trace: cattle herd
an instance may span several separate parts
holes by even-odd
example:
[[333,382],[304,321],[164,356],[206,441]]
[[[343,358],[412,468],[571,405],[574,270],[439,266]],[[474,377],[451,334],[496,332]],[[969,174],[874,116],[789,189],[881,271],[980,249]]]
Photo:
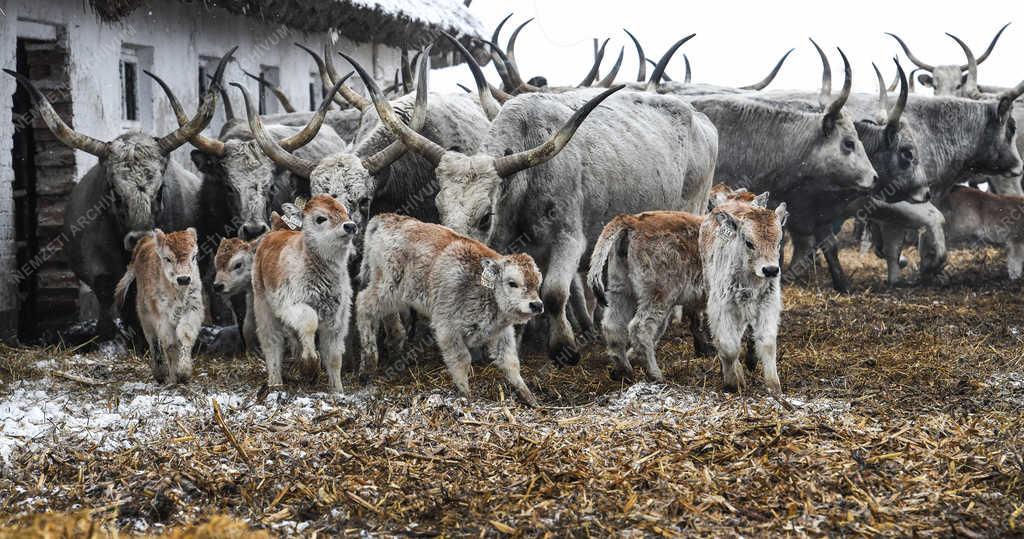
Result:
[[[849,288],[838,257],[837,226],[853,217],[887,263],[887,282],[897,283],[906,264],[901,254],[909,231],[919,231],[920,279],[933,278],[944,269],[947,241],[969,239],[1007,246],[1009,278],[1020,278],[1024,264],[1021,140],[1015,133],[1024,81],[1011,89],[982,86],[977,67],[991,55],[1005,25],[980,57],[951,33],[967,59],[965,64],[927,65],[898,36],[892,35],[935,96],[914,95],[912,78],[895,59],[896,80],[887,86],[877,65],[878,94],[854,94],[850,63],[840,49],[845,81],[834,96],[828,56],[812,41],[824,65],[820,92],[765,90],[792,49],[763,81],[741,88],[691,83],[669,80],[665,66],[692,34],[676,42],[658,61],[648,60],[638,39],[629,33],[640,57],[636,82],[614,85],[624,53],[604,79],[597,78],[605,47],[579,86],[554,88],[538,77],[524,83],[515,55],[515,43],[528,21],[516,28],[504,49],[497,42],[507,16],[487,44],[502,87],[489,85],[477,60],[456,39],[442,35],[467,61],[477,88],[455,93],[428,92],[429,47],[385,90],[356,60],[340,52],[367,88],[367,97],[345,85],[332,50],[308,51],[322,76],[325,99],[317,111],[260,116],[241,84],[248,121],[234,117],[221,76],[235,49],[224,55],[194,116],[189,116],[161,78],[149,74],[162,88],[181,126],[164,137],[130,131],[106,143],[70,129],[28,79],[9,71],[30,94],[40,117],[62,143],[97,156],[99,161],[75,186],[64,214],[67,256],[76,274],[100,299],[99,338],[113,338],[118,314],[149,353],[154,377],[161,383],[184,383],[191,377],[193,348],[203,320],[240,326],[245,351],[264,356],[269,386],[282,385],[282,361],[292,355],[307,376],[326,368],[330,390],[341,391],[343,358],[356,359],[363,381],[375,375],[381,350],[396,356],[417,324],[427,325],[460,394],[469,395],[468,377],[473,357],[490,357],[525,404],[538,402],[520,376],[518,349],[524,336],[546,338],[549,356],[560,365],[577,364],[583,336],[602,334],[616,374],[628,376],[638,362],[651,380],[663,379],[656,357],[657,342],[674,316],[688,319],[697,354],[719,356],[725,389],[745,388],[745,372],[760,363],[766,388],[781,393],[776,366],[776,338],[782,304],[782,282],[804,276],[822,251],[837,291]],[[203,135],[220,96],[229,119],[216,137]],[[169,156],[188,141],[198,177]],[[794,253],[783,271],[782,248],[787,235]]]

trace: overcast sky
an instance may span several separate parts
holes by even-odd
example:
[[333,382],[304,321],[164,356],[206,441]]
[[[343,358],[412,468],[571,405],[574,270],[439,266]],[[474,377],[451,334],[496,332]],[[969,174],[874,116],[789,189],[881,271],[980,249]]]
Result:
[[[906,66],[909,62],[886,31],[899,34],[921,60],[934,64],[966,62],[960,48],[944,32],[956,33],[979,56],[1003,23],[1014,22],[1003,35],[992,56],[978,69],[981,84],[1010,86],[1024,79],[1024,20],[1012,21],[1018,3],[982,0],[948,6],[935,3],[865,0],[840,4],[815,1],[760,2],[727,0],[709,0],[698,2],[639,0],[473,0],[470,9],[483,23],[489,33],[507,13],[515,13],[502,32],[502,47],[517,24],[533,17],[534,21],[521,32],[517,45],[517,57],[524,79],[544,74],[552,85],[580,83],[592,63],[592,37],[610,38],[602,75],[612,66],[621,46],[627,46],[619,81],[635,80],[638,58],[622,27],[636,34],[648,57],[658,58],[675,41],[690,33],[698,34],[677,52],[667,72],[674,80],[683,78],[682,52],[688,55],[693,68],[693,82],[741,86],[762,79],[786,50],[796,48],[770,88],[781,89],[817,89],[820,78],[820,61],[806,38],[811,37],[829,51],[833,67],[833,87],[842,86],[842,63],[834,47],[841,46],[852,61],[855,91],[875,91],[876,85],[870,62],[877,62],[888,81],[896,73],[891,58],[897,53]],[[448,70],[433,77],[439,89],[450,89],[456,79],[472,87],[467,67],[449,74]],[[490,65],[484,71],[494,82],[500,81]],[[841,13],[833,7],[846,6]]]

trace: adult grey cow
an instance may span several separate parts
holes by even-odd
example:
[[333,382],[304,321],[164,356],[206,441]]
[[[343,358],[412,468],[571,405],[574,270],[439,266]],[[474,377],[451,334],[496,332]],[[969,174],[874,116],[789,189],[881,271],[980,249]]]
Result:
[[[500,251],[529,253],[545,271],[542,295],[549,322],[549,356],[560,364],[577,364],[579,357],[576,340],[566,315],[570,286],[605,224],[615,215],[651,209],[675,209],[699,213],[704,212],[713,174],[718,142],[716,130],[708,119],[681,100],[668,96],[629,92],[611,96],[624,87],[620,85],[604,91],[590,90],[552,94],[527,92],[505,103],[476,155],[447,150],[408,128],[395,114],[371,77],[352,58],[345,56],[364,80],[382,121],[409,147],[432,162],[441,187],[436,200],[443,225],[481,240]],[[569,144],[575,133],[577,143]]]
[[219,62],[212,84],[203,97],[196,115],[167,135],[156,137],[137,131],[129,131],[108,142],[101,141],[75,131],[62,120],[44,95],[24,76],[7,70],[29,94],[42,120],[63,144],[99,157],[99,161],[73,188],[65,208],[62,238],[69,263],[76,276],[94,291],[100,306],[97,329],[100,340],[109,340],[115,336],[114,290],[117,282],[124,273],[135,241],[145,233],[157,227],[167,230],[181,230],[196,225],[200,179],[168,156],[205,128],[213,117],[217,94],[224,68],[234,52],[233,47]]

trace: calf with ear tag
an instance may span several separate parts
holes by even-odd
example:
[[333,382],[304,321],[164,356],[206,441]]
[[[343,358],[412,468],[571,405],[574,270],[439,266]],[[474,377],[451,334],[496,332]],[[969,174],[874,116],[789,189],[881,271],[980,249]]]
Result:
[[486,258],[481,260],[482,267],[483,269],[481,273],[481,285],[488,289],[494,289],[496,281],[500,273],[500,269],[497,262],[492,259]]

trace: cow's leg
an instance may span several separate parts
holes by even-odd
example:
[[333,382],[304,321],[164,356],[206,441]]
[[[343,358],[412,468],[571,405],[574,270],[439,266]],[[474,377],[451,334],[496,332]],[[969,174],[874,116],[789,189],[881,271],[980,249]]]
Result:
[[320,360],[316,345],[316,336],[319,325],[319,318],[315,310],[309,305],[302,303],[296,303],[283,308],[277,313],[282,322],[288,327],[295,331],[299,339],[301,350],[301,367],[303,375],[308,379],[315,379],[319,371]]
[[360,339],[361,354],[359,370],[360,377],[364,382],[369,380],[376,372],[378,364],[378,351],[377,340],[380,323],[380,296],[377,292],[377,287],[371,284],[357,295],[356,310],[357,328]]
[[341,393],[343,389],[342,380],[343,359],[346,346],[346,338],[350,320],[350,310],[342,307],[333,320],[326,321],[319,327],[320,343],[320,352],[323,357],[327,374],[329,388],[331,392]]
[[838,239],[833,232],[830,225],[818,228],[815,232],[815,239],[816,243],[821,249],[827,262],[834,289],[841,293],[848,293],[850,288],[848,280],[842,268],[838,254],[839,250],[838,243]]
[[713,357],[715,354],[715,349],[708,328],[706,318],[701,310],[693,309],[688,314],[690,325],[690,330],[692,335],[695,354],[698,357]]
[[763,376],[768,389],[777,395],[781,394],[781,386],[777,371],[776,360],[777,351],[778,313],[774,309],[767,312],[762,312],[756,324],[753,328],[752,337],[756,354],[761,363]]
[[591,339],[594,328],[593,317],[590,309],[588,305],[582,278],[579,273],[576,273],[573,279],[570,290],[570,302],[573,316],[576,322],[576,326],[585,339]]
[[[91,284],[99,304],[99,308],[97,324],[97,334],[100,341],[112,340],[116,335],[117,330],[114,318],[114,292],[118,278],[106,275],[102,275],[95,278]],[[125,311],[135,311],[135,301],[125,301]],[[129,318],[126,314],[125,318]]]
[[580,354],[566,311],[572,282],[578,272],[579,262],[585,250],[585,242],[575,237],[561,237],[551,248],[550,258],[542,287],[542,296],[549,322],[549,334],[548,345],[549,357],[560,365],[575,365],[579,362]]
[[1011,239],[1007,245],[1007,260],[1008,276],[1010,280],[1016,280],[1020,278],[1024,269],[1024,244],[1019,243]]
[[[946,241],[942,222],[937,222],[930,220],[919,239],[919,250],[921,257],[921,274],[926,278],[932,277],[941,273],[944,268],[947,258]],[[942,218],[941,214],[937,217]]]
[[[606,344],[608,354],[615,363],[615,371],[612,376],[620,375],[627,377],[632,375],[632,366],[627,356],[628,342],[629,344],[628,326],[636,309],[635,301],[629,292],[610,286],[606,293],[608,299],[608,306],[603,310],[602,329]],[[609,273],[609,281],[613,281],[613,276]]]
[[656,360],[657,341],[660,336],[660,330],[664,325],[665,320],[671,312],[673,306],[670,302],[647,301],[641,301],[633,318],[628,327],[630,347],[626,356],[631,360],[638,360],[642,363],[649,378],[660,383],[664,378]]
[[253,306],[253,293],[250,291],[245,294],[245,308],[244,321],[242,322],[242,334],[245,350],[245,354],[256,354],[258,346],[255,317]]
[[809,274],[815,263],[815,256],[816,250],[814,242],[814,237],[811,235],[803,235],[791,234],[791,239],[793,246],[793,255],[784,276],[785,280],[791,282],[796,279],[805,277]]
[[146,338],[150,354],[150,361],[151,371],[155,380],[159,384],[163,384],[167,382],[169,374],[167,359],[163,353],[163,349],[154,330],[146,334]]
[[443,326],[444,322],[437,323],[432,320],[432,325],[443,359],[460,395],[467,398],[471,397],[468,377],[472,362],[471,353],[460,335],[455,331],[450,331]]
[[521,377],[519,356],[517,352],[515,332],[513,327],[509,326],[501,332],[491,345],[491,354],[495,359],[495,365],[502,370],[506,379],[516,392],[522,401],[529,406],[534,407],[538,405],[536,399]]
[[887,268],[887,284],[894,285],[899,282],[901,270],[900,259],[905,231],[903,227],[898,225],[882,222],[880,226],[881,243]]
[[268,386],[279,386],[283,384],[282,373],[282,361],[286,346],[285,328],[271,310],[265,299],[258,297],[253,302],[254,319],[256,323],[258,340],[265,360],[268,377]]
[[[386,336],[385,341],[386,352],[390,356],[399,357],[403,350],[407,341],[407,333],[405,323],[400,313],[392,313],[384,317],[384,323]],[[388,360],[393,362],[393,359]]]
[[174,366],[174,377],[176,383],[187,383],[191,379],[193,370],[192,353],[193,346],[198,336],[202,324],[203,316],[202,310],[182,316],[175,330],[177,360]]
[[746,327],[729,312],[727,306],[708,306],[708,320],[722,368],[723,380],[723,386],[726,391],[734,391],[745,388],[745,379],[744,370],[738,359],[741,351]]

